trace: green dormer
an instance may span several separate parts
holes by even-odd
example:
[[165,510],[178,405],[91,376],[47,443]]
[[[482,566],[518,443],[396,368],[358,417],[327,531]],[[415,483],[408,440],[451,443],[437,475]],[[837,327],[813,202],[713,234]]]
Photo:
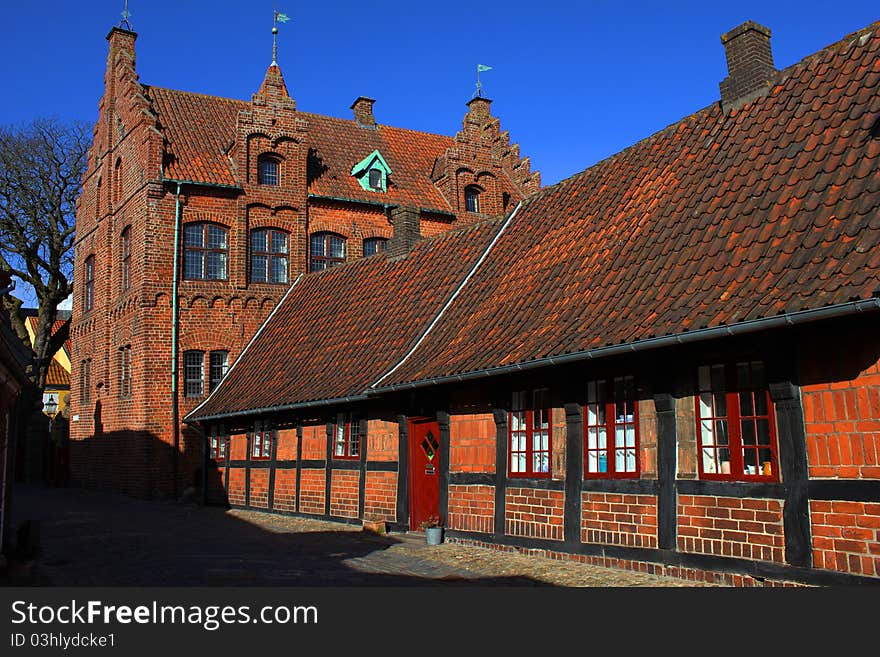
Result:
[[378,150],[375,150],[352,168],[351,175],[355,176],[363,189],[371,191],[382,192],[387,191],[387,181],[388,177],[391,173],[391,169]]

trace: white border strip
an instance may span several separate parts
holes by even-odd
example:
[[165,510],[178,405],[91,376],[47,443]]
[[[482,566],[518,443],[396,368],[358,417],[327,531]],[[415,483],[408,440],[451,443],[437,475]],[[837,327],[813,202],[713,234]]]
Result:
[[290,293],[302,279],[305,274],[299,274],[296,280],[290,286],[281,299],[239,355],[215,389],[211,392],[207,398],[183,418],[184,423],[214,396],[220,389],[234,369],[260,335],[279,309],[284,303]]
[[374,389],[406,362],[419,347],[440,320],[475,273],[506,229],[518,212],[522,205],[521,200],[514,210],[508,217],[491,241],[454,292],[406,355],[391,369],[375,382],[368,387]]

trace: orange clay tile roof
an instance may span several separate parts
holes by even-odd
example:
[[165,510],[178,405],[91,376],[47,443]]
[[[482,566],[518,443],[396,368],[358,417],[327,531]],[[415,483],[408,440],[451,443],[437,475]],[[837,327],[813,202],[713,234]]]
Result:
[[[29,315],[24,318],[29,324],[32,330],[36,331],[38,323],[38,317],[34,315]],[[52,329],[52,335],[54,335],[65,322],[65,320],[60,320],[56,319],[53,324]],[[71,339],[66,339],[63,346],[69,358],[72,353]]]
[[70,387],[70,373],[55,360],[53,359],[50,363],[47,371],[46,380],[46,386],[53,387]]
[[[714,104],[576,175],[527,199],[446,311],[411,356],[386,376],[397,349],[372,351],[377,335],[400,344],[411,342],[420,329],[396,320],[397,313],[426,317],[440,302],[438,288],[429,303],[399,282],[383,278],[379,292],[374,272],[382,260],[346,265],[328,276],[307,276],[302,290],[283,303],[278,315],[301,318],[299,309],[315,303],[341,309],[360,295],[381,294],[395,302],[393,313],[328,314],[317,326],[337,337],[328,342],[278,321],[268,324],[221,390],[224,400],[209,398],[211,412],[262,406],[268,394],[278,403],[293,404],[347,392],[369,392],[367,369],[374,374],[372,391],[463,376],[614,345],[631,344],[659,336],[674,335],[880,296],[880,22],[780,72],[769,93],[726,115]],[[423,259],[441,249],[455,253],[470,246],[467,233],[454,232],[435,246],[424,244],[397,267],[420,273]],[[342,381],[333,366],[343,335],[356,344],[367,343],[356,375]],[[309,353],[309,362],[326,362],[326,370],[300,370],[294,358],[283,364],[266,356],[281,339],[287,354]],[[284,377],[312,378],[295,391],[284,388]],[[275,378],[257,376],[262,367]]]
[[[302,112],[296,113],[308,123],[306,139],[309,145],[309,194],[413,206],[450,212],[451,208],[430,178],[435,159],[453,144],[453,138],[381,125],[377,129],[361,128],[355,121]],[[233,140],[239,111],[251,109],[247,101],[227,99],[149,86],[144,86],[145,92],[158,116],[159,127],[167,141],[165,178],[237,186],[240,182],[226,153]],[[392,170],[387,192],[380,194],[365,190],[350,173],[352,167],[378,148]]]
[[377,371],[388,369],[407,352],[486,247],[500,226],[499,220],[491,220],[418,242],[409,258],[389,259],[379,254],[302,277],[213,394],[195,413],[205,416],[254,408],[274,408],[292,402],[304,402],[358,395],[373,382]]

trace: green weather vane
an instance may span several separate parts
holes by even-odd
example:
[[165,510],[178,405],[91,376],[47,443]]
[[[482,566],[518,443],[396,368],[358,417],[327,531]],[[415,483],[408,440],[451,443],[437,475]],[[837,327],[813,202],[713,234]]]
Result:
[[473,98],[482,97],[482,86],[480,78],[480,73],[485,71],[492,70],[491,66],[481,64],[477,64],[477,74],[476,91]]
[[277,45],[278,23],[287,23],[290,19],[286,14],[278,12],[277,7],[273,7],[273,26],[272,30],[273,38],[273,43],[272,64],[273,66],[277,65]]
[[131,13],[128,8],[128,0],[125,0],[123,12],[121,14],[122,19],[120,22],[119,27],[120,27],[129,31],[133,31],[133,29],[129,19],[131,17]]

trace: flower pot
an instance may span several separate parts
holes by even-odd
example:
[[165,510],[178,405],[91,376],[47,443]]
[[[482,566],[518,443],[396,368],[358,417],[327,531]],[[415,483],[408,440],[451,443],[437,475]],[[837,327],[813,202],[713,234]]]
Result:
[[428,545],[438,545],[442,543],[443,527],[430,527],[425,529],[426,541]]

